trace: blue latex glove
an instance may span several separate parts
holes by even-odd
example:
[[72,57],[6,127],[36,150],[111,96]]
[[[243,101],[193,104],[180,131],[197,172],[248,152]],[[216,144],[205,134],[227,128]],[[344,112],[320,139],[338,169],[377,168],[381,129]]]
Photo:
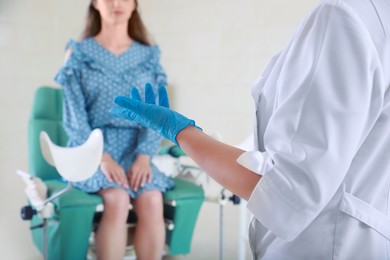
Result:
[[134,86],[131,90],[131,98],[122,96],[115,97],[114,103],[120,107],[111,108],[110,113],[112,116],[133,121],[135,121],[145,127],[153,129],[169,140],[170,140],[179,146],[176,140],[176,137],[179,132],[190,125],[200,128],[196,126],[194,121],[170,109],[169,108],[169,99],[165,87],[161,86],[158,88],[159,104],[156,106],[156,98],[152,87],[149,83],[145,85],[145,103],[141,101],[140,95],[138,91]]

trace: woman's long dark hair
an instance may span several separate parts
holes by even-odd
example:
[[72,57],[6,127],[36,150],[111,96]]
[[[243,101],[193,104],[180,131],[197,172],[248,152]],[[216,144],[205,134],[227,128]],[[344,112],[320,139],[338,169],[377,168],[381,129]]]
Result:
[[[143,44],[149,46],[151,45],[146,28],[143,23],[138,11],[138,4],[137,0],[133,0],[135,1],[135,8],[128,22],[128,34],[130,38]],[[87,20],[85,28],[82,35],[82,39],[85,39],[89,37],[93,37],[97,35],[101,30],[101,19],[100,14],[93,5],[93,0],[92,0],[90,4],[88,9]]]

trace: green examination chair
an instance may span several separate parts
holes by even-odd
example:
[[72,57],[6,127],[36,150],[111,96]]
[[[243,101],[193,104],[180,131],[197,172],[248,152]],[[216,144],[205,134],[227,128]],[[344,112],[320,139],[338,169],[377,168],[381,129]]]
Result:
[[[47,255],[49,260],[78,260],[86,259],[89,245],[89,238],[93,228],[97,205],[102,204],[102,199],[99,195],[89,194],[73,188],[71,190],[53,201],[55,212],[54,216],[48,220],[47,233]],[[47,132],[53,142],[61,146],[66,146],[67,136],[62,126],[62,101],[63,93],[62,89],[50,87],[39,87],[35,94],[28,130],[28,145],[29,171],[31,175],[41,178],[48,187],[48,196],[66,187],[66,183],[62,182],[55,168],[49,165],[42,156],[40,147],[39,136],[41,131]],[[169,250],[168,255],[189,254],[194,229],[200,208],[204,200],[204,192],[201,187],[187,181],[175,178],[176,188],[164,194],[164,216],[167,222],[171,223],[166,232],[166,242]],[[31,220],[31,229],[33,241],[39,250],[43,252],[43,230],[40,226],[43,220],[35,214]]]

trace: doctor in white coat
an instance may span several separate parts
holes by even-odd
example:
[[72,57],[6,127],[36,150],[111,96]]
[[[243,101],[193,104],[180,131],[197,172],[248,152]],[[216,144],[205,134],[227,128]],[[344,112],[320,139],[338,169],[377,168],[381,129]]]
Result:
[[197,128],[195,122],[169,109],[165,91],[161,87],[159,95],[160,105],[143,103],[134,92],[133,98],[117,97],[115,102],[119,107],[111,109],[111,114],[118,117],[137,121],[144,126],[152,128],[177,144],[213,178],[239,196],[248,200],[248,208],[255,215],[250,225],[250,243],[254,259],[390,259],[390,48],[390,0],[324,0],[309,14],[287,46],[281,53],[273,58],[253,88],[253,95],[256,107],[255,151],[245,152],[212,139]]

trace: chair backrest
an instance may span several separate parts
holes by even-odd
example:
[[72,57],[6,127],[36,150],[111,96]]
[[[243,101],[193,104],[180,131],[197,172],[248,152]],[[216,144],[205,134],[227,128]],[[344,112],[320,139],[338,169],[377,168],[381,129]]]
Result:
[[63,90],[58,88],[43,86],[44,87],[39,87],[35,93],[28,129],[28,147],[29,169],[29,173],[42,179],[45,180],[61,178],[55,168],[47,163],[42,154],[40,146],[40,132],[43,131],[47,132],[53,142],[61,146],[65,146],[68,139],[62,125],[62,108]]

